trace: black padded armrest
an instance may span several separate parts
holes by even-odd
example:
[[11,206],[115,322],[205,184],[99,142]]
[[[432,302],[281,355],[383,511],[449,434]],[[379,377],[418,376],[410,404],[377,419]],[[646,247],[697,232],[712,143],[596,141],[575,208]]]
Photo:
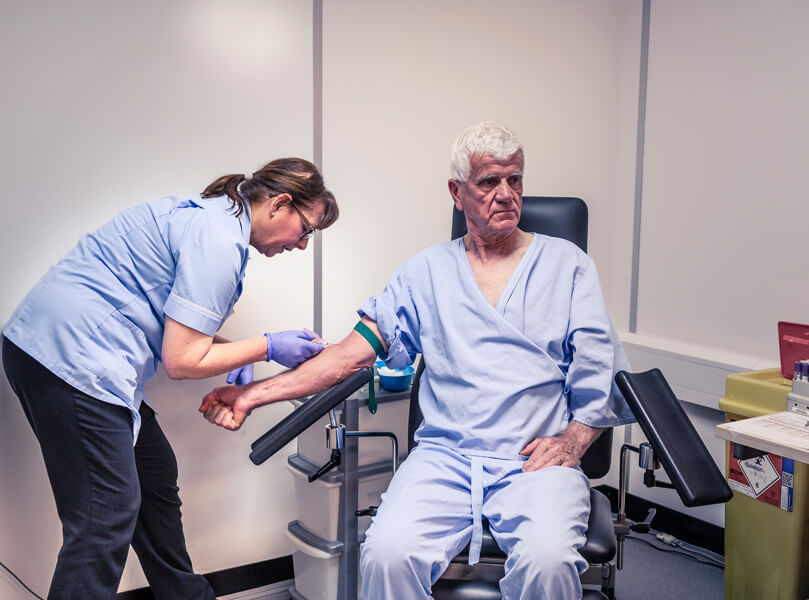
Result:
[[629,404],[640,426],[662,464],[684,504],[689,507],[727,502],[732,496],[731,490],[673,392],[658,368],[642,373],[631,373],[623,371],[616,374],[615,381]]
[[315,422],[321,417],[337,406],[371,379],[372,373],[370,368],[364,367],[337,385],[314,396],[259,438],[252,444],[251,461],[257,465],[263,463]]

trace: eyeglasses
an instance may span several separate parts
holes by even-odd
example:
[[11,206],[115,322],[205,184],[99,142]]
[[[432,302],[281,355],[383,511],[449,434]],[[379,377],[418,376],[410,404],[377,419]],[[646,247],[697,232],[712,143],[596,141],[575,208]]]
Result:
[[290,203],[291,205],[299,215],[303,225],[304,229],[304,233],[300,236],[299,241],[308,240],[314,235],[315,229],[310,223],[293,201]]

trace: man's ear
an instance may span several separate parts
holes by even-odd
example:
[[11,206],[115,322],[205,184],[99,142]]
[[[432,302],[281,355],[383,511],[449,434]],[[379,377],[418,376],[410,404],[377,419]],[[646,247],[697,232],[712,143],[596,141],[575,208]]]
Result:
[[462,204],[460,200],[460,182],[454,179],[448,179],[448,185],[449,191],[452,197],[454,205],[458,210],[462,211],[464,210]]

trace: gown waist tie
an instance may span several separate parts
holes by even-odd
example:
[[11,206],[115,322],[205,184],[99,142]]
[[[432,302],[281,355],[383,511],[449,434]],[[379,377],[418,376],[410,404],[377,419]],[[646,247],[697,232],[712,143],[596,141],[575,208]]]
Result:
[[483,471],[483,463],[481,457],[471,457],[471,501],[473,521],[472,526],[472,535],[470,543],[468,562],[469,565],[474,565],[479,562],[482,543],[482,513],[483,491],[482,487]]

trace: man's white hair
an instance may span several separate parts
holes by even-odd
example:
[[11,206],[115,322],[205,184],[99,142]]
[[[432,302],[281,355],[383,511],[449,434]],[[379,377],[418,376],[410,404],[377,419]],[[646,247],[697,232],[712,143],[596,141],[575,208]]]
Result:
[[485,121],[465,129],[453,143],[451,155],[451,176],[458,181],[463,182],[467,181],[471,173],[471,162],[474,157],[489,156],[499,161],[508,159],[518,152],[523,152],[522,143],[511,130],[497,123],[490,121]]

